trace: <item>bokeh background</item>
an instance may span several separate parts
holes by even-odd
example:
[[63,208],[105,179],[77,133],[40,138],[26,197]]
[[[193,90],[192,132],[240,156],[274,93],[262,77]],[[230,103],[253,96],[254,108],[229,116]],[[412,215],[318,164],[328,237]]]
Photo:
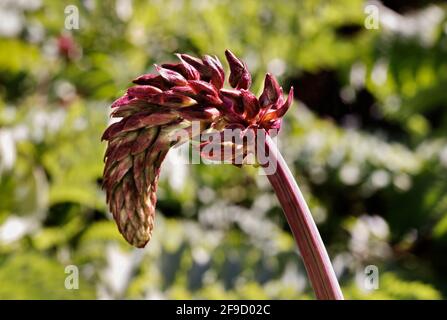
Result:
[[[132,249],[121,237],[107,209],[104,194],[100,188],[105,144],[99,138],[109,122],[110,102],[121,95],[136,76],[153,70],[153,63],[176,61],[172,53],[215,54],[224,61],[223,52],[227,47],[244,59],[253,75],[253,92],[260,93],[265,72],[274,73],[285,89],[295,86],[296,101],[286,116],[278,143],[302,188],[326,244],[347,299],[441,299],[447,296],[447,9],[445,1],[386,1],[373,3],[379,10],[379,29],[365,28],[365,0],[308,0],[304,1],[154,0],[78,1],[0,0],[0,299],[129,299],[198,298],[259,299],[314,299],[307,277],[281,209],[265,177],[251,167],[184,165],[174,153],[165,161],[162,172],[154,237],[144,250]],[[66,30],[64,8],[73,4],[80,10],[79,30]],[[67,264],[79,267],[79,290],[66,290],[64,284]],[[365,291],[365,266],[379,267],[379,290]]]

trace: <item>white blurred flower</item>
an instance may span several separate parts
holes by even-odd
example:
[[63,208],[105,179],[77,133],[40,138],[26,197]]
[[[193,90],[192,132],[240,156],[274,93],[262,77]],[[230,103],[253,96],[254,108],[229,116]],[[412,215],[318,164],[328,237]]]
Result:
[[1,0],[0,5],[1,5],[5,7],[11,7],[19,9],[31,11],[36,10],[41,7],[42,3],[42,0]]
[[197,247],[192,249],[192,256],[195,262],[200,265],[203,265],[209,262],[211,257],[209,253],[204,249],[200,247]]
[[286,69],[286,64],[284,61],[284,60],[277,58],[270,60],[267,66],[267,70],[273,75],[277,77],[283,75]]
[[102,274],[102,280],[104,284],[98,287],[98,297],[101,299],[109,299],[123,296],[131,279],[135,267],[138,266],[143,256],[143,250],[134,250],[130,252],[122,251],[117,244],[108,244],[106,250],[107,267]]
[[204,187],[199,189],[197,194],[200,201],[203,203],[207,204],[212,202],[215,198],[216,197],[215,192],[212,188],[206,187]]
[[344,184],[349,185],[354,185],[358,183],[360,179],[360,168],[354,164],[344,164],[340,170],[339,175],[340,179]]
[[385,31],[400,35],[406,37],[418,37],[424,45],[430,45],[436,38],[437,27],[445,16],[445,12],[439,6],[433,5],[429,6],[425,9],[419,10],[413,13],[402,15],[378,3],[380,7],[380,21]]
[[32,43],[39,43],[44,39],[45,35],[45,30],[41,23],[36,21],[36,22],[29,23],[27,27],[27,31],[28,35],[27,36],[28,41]]
[[31,113],[31,122],[30,131],[31,139],[38,142],[42,142],[47,132],[54,133],[61,129],[64,123],[66,116],[66,111],[63,109],[58,109],[51,112],[40,110]]
[[11,243],[18,240],[24,236],[37,228],[38,224],[34,218],[30,218],[20,217],[12,215],[0,226],[0,242],[4,244]]
[[376,170],[372,173],[371,178],[371,182],[374,188],[379,189],[386,187],[390,182],[390,176],[388,172],[382,169],[378,170]]
[[132,0],[116,0],[116,13],[119,18],[123,21],[126,21],[130,19],[133,13],[133,7]]
[[383,60],[384,59],[379,59],[375,64],[372,71],[371,76],[372,81],[378,86],[382,85],[386,82],[387,78],[388,65],[387,61]]
[[12,131],[8,129],[0,129],[0,173],[4,170],[8,170],[12,168],[15,162],[16,157],[16,153],[15,142],[13,138]]
[[286,266],[281,281],[287,286],[291,286],[295,291],[300,292],[301,292],[305,289],[307,282],[306,278],[299,271],[296,264],[292,263],[289,262]]
[[185,186],[186,181],[188,176],[188,160],[186,155],[189,153],[185,152],[190,145],[186,143],[176,148],[172,148],[166,157],[163,163],[160,176],[165,178],[168,179],[169,184],[172,189],[178,192],[182,191]]
[[9,37],[17,37],[22,30],[24,23],[24,19],[22,15],[18,10],[8,9],[0,7],[0,36]]
[[61,81],[56,81],[55,86],[55,92],[58,97],[63,100],[66,101],[72,100],[76,95],[76,89],[74,85],[69,82],[64,80],[59,80]]
[[349,243],[349,247],[354,255],[361,259],[383,259],[387,257],[392,253],[387,241],[389,237],[389,228],[387,223],[381,216],[375,216],[363,215],[358,218],[350,230],[351,235],[351,239]]
[[341,277],[345,271],[346,270],[351,270],[354,264],[354,260],[351,254],[347,252],[343,252],[335,256],[332,262],[333,267],[337,277]]
[[364,64],[359,62],[356,63],[351,66],[350,77],[350,83],[354,88],[358,89],[364,86],[366,74],[366,68]]
[[404,173],[401,173],[394,177],[393,182],[396,188],[397,188],[402,191],[407,191],[411,188],[412,184],[412,182],[411,178],[408,174]]
[[447,168],[447,146],[445,146],[441,151],[439,155],[440,162],[443,166]]

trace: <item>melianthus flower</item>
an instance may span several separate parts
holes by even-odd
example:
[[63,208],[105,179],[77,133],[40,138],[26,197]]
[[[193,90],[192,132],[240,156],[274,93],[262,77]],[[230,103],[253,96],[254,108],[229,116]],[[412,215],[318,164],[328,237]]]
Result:
[[[225,53],[230,69],[229,83],[233,89],[224,89],[225,73],[218,58],[207,55],[200,59],[184,54],[177,54],[180,63],[155,65],[158,74],[145,74],[134,80],[135,86],[129,88],[126,93],[112,104],[112,117],[123,118],[108,127],[101,139],[109,141],[106,152],[103,184],[110,209],[121,233],[128,242],[137,247],[144,247],[150,239],[154,225],[157,185],[161,164],[170,148],[211,130],[222,133],[226,130],[239,130],[242,136],[251,131],[265,133],[263,140],[256,136],[251,141],[241,142],[226,138],[217,143],[220,149],[230,143],[232,152],[225,154],[202,153],[206,158],[227,160],[236,165],[241,165],[237,160],[241,155],[243,160],[253,153],[250,144],[254,144],[256,149],[264,149],[277,165],[276,171],[270,173],[261,162],[281,205],[301,253],[307,271],[317,297],[321,299],[344,299],[325,248],[305,200],[283,158],[270,138],[269,133],[274,134],[281,126],[282,118],[290,106],[293,99],[293,87],[285,100],[281,87],[270,73],[265,76],[264,89],[259,98],[249,91],[251,77],[244,63],[228,50]],[[199,145],[202,151],[213,142],[207,141]],[[198,123],[198,131],[192,125]]]
[[112,125],[104,132],[102,139],[109,141],[105,156],[105,165],[103,185],[106,190],[108,204],[120,231],[128,242],[137,247],[144,247],[150,239],[154,223],[157,183],[161,164],[169,149],[174,145],[184,142],[185,138],[175,140],[177,130],[190,130],[190,139],[192,134],[191,125],[192,121],[200,121],[201,131],[211,128],[218,130],[238,128],[242,130],[251,129],[263,129],[267,131],[280,128],[282,119],[293,99],[293,88],[291,88],[287,100],[283,98],[282,89],[271,74],[266,74],[264,89],[259,99],[248,90],[251,83],[251,77],[245,64],[228,50],[225,52],[230,68],[229,84],[235,89],[224,89],[225,74],[222,65],[217,57],[206,55],[201,59],[184,54],[177,54],[180,63],[155,66],[159,74],[145,74],[132,81],[137,85],[129,88],[126,93],[112,104],[112,117],[123,118]]

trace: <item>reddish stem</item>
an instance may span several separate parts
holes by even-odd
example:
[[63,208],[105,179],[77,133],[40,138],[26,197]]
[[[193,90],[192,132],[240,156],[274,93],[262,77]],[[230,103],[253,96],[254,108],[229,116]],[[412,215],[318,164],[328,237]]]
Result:
[[268,173],[268,178],[273,188],[282,207],[297,244],[300,252],[311,283],[316,295],[317,299],[328,300],[342,300],[343,296],[325,247],[306,202],[292,174],[276,146],[268,134],[266,134],[265,149],[267,155],[268,153],[270,163],[276,163],[276,171],[272,174]]

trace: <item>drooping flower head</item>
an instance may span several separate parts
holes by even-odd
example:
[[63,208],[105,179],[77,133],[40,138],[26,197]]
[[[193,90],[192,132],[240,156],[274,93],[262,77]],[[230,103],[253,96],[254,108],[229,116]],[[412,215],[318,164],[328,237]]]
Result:
[[108,141],[105,159],[103,186],[106,190],[107,202],[120,231],[128,242],[137,247],[144,247],[150,239],[153,227],[156,201],[156,193],[160,166],[171,146],[187,141],[175,133],[180,130],[189,132],[188,138],[192,138],[192,121],[200,121],[200,130],[212,129],[221,131],[226,128],[255,129],[263,129],[267,131],[280,128],[282,117],[290,107],[293,97],[293,88],[289,91],[288,99],[284,99],[282,89],[272,75],[266,74],[263,92],[259,98],[249,91],[251,76],[245,64],[227,49],[225,53],[230,67],[229,83],[233,89],[224,88],[225,75],[222,65],[217,57],[206,55],[201,59],[184,54],[177,54],[180,63],[155,65],[158,74],[144,74],[133,81],[136,85],[128,89],[126,94],[115,101],[112,105],[112,116],[122,119],[110,125],[101,138]]

